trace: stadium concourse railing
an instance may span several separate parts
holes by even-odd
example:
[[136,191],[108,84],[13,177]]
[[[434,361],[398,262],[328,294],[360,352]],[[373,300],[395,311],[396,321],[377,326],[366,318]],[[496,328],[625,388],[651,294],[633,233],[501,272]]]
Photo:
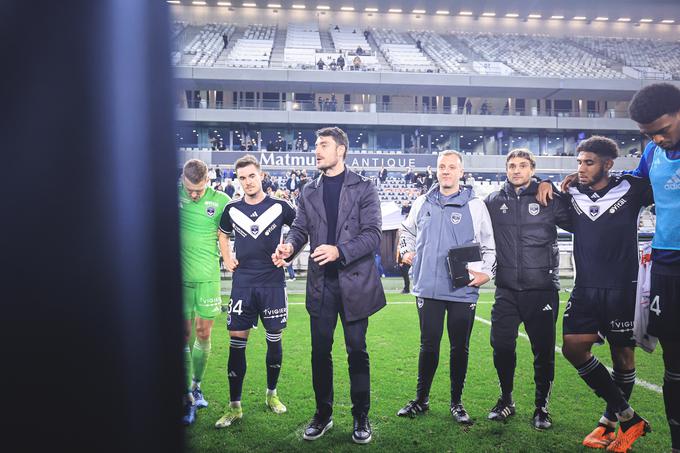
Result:
[[[471,115],[531,116],[548,117],[624,118],[628,118],[628,111],[620,109],[611,109],[604,112],[588,111],[583,112],[561,109],[552,109],[548,111],[542,111],[527,109],[518,109],[495,111],[491,108],[485,109],[476,109],[467,111],[464,106],[450,106],[434,107],[426,105],[412,106],[407,106],[402,103],[376,103],[375,108],[378,113],[409,113]],[[288,101],[248,100],[236,102],[215,102],[213,107],[209,105],[204,101],[191,101],[184,105],[177,105],[177,108],[231,110],[303,111],[334,112],[369,112],[371,108],[370,104],[354,103],[335,100],[323,96],[319,101]]]

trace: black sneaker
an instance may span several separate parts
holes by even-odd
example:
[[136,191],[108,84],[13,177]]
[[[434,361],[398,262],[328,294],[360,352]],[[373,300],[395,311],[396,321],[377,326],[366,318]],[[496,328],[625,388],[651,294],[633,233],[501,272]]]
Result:
[[502,398],[499,398],[495,406],[491,410],[488,415],[489,420],[501,421],[505,421],[509,417],[515,414],[515,405],[513,401],[507,402]]
[[397,412],[397,416],[403,417],[407,416],[414,419],[417,415],[420,415],[429,410],[429,402],[420,402],[416,400],[411,400],[402,408]]
[[450,410],[453,417],[458,423],[468,425],[472,425],[473,421],[472,420],[465,409],[462,403],[455,403],[457,404],[452,404]]
[[354,427],[352,436],[352,440],[356,443],[361,444],[366,444],[370,442],[372,438],[372,431],[370,423],[366,415],[362,415],[354,418]]
[[403,290],[402,288],[401,294],[409,294],[410,292],[410,290],[405,288]]
[[325,418],[321,418],[317,413],[314,416],[306,427],[303,434],[303,439],[308,440],[315,440],[323,436],[325,432],[329,430],[333,425],[332,417]]
[[542,408],[536,408],[533,419],[533,425],[535,429],[541,430],[550,429],[552,426],[552,421],[549,413]]

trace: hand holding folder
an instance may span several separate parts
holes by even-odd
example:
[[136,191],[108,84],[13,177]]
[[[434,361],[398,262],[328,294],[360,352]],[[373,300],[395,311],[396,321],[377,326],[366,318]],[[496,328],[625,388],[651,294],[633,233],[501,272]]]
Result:
[[466,264],[470,262],[482,261],[480,243],[471,243],[465,245],[453,247],[448,251],[447,262],[449,274],[455,288],[467,286],[472,280]]

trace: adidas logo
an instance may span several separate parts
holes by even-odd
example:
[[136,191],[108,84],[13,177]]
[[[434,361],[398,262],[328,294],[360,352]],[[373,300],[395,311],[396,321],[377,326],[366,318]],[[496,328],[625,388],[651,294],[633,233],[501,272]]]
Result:
[[254,218],[258,217],[257,211],[256,213],[255,211],[249,216]]
[[594,193],[589,197],[593,200],[598,200],[596,199],[602,198],[596,193]]
[[542,310],[543,311],[552,311],[552,307],[551,306],[547,304]]
[[237,377],[237,375],[234,371],[232,371],[228,373],[228,377],[235,377],[233,378]]
[[674,175],[670,178],[667,181],[664,186],[665,190],[680,190],[680,169],[678,169]]

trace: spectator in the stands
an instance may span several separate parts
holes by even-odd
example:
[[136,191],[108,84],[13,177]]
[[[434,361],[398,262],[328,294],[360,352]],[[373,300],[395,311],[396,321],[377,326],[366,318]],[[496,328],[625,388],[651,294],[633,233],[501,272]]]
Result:
[[339,31],[340,31],[340,29],[338,25],[335,25],[334,30]]
[[323,70],[325,63],[324,63],[322,58],[319,58],[318,63],[317,61],[317,66],[319,70]]
[[468,99],[465,105],[465,108],[466,114],[471,114],[472,110],[472,104],[470,100],[471,99]]
[[340,70],[344,70],[345,62],[345,61],[342,55],[340,55],[337,59],[337,64],[340,69]]
[[306,170],[302,170],[300,177],[300,192],[304,186],[309,182],[309,179]]
[[358,46],[356,50],[356,55],[363,55],[363,50],[361,46]]
[[308,139],[303,139],[302,144],[302,150],[303,152],[307,152],[309,149],[309,144],[307,140]]
[[224,190],[225,193],[232,199],[235,191],[235,188],[233,184],[231,179],[226,179]]
[[387,168],[386,170],[382,165],[378,175],[379,180],[381,184],[384,184],[387,178],[387,173],[388,175]]
[[363,32],[363,33],[366,40],[368,40],[370,33],[370,31],[368,29]]
[[292,192],[298,188],[299,186],[299,181],[298,176],[295,171],[291,171],[289,176],[286,182],[286,189],[287,189]]
[[355,56],[353,60],[353,65],[355,70],[360,70],[362,62],[359,56]]
[[416,40],[416,47],[420,50],[422,50],[422,44],[420,40]]
[[409,184],[413,182],[415,176],[411,167],[407,167],[407,169],[405,173],[404,174],[404,180],[406,184]]
[[403,200],[401,204],[401,215],[406,216],[410,213],[411,207],[411,201],[409,200]]
[[427,169],[424,176],[424,184],[427,190],[431,187],[433,183],[435,178],[433,172],[431,168],[432,167],[428,165]]

